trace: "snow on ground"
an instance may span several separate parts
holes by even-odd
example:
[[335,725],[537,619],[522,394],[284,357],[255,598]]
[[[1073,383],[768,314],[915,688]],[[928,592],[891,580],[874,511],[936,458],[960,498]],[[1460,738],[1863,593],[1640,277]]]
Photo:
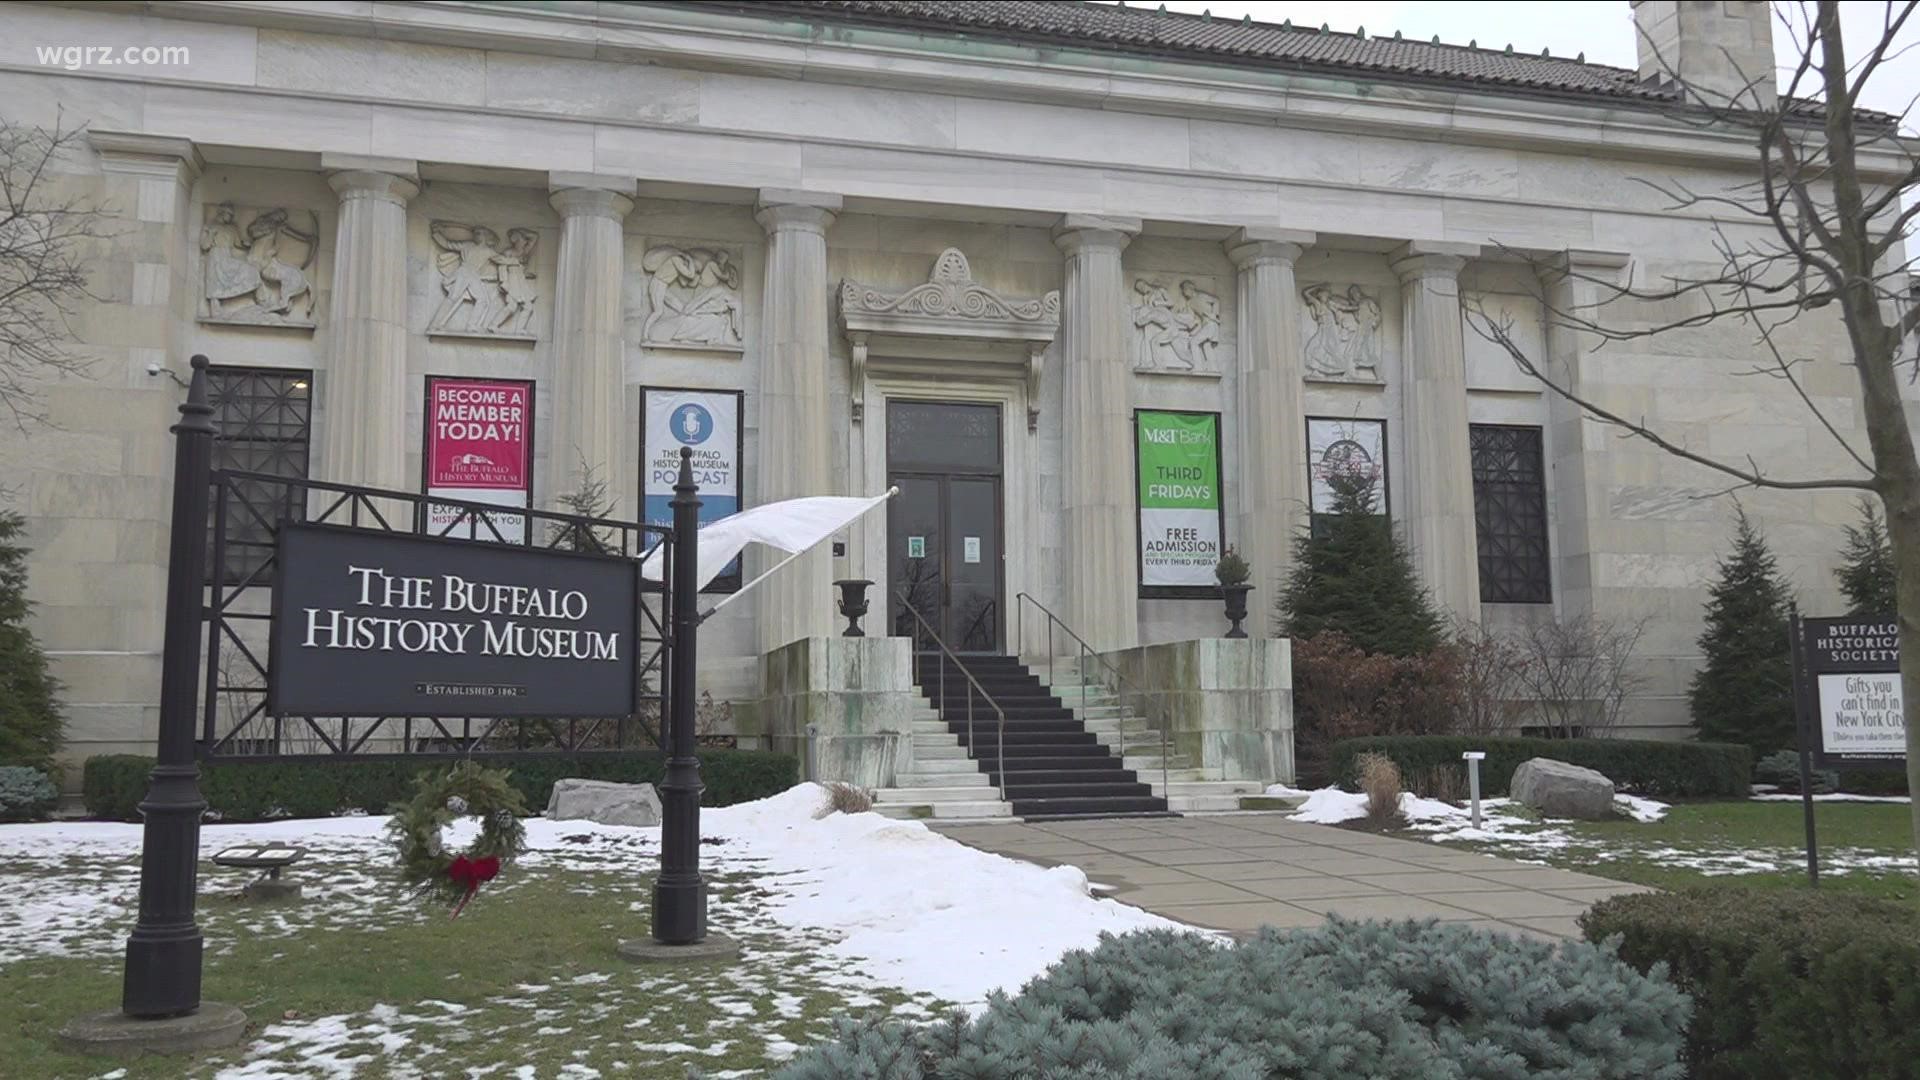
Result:
[[[1347,792],[1333,786],[1307,792],[1276,783],[1264,791],[1269,796],[1305,798],[1305,802],[1289,817],[1293,820],[1321,824],[1337,824],[1366,817],[1366,794]],[[1451,832],[1463,824],[1471,831],[1471,808],[1402,792],[1400,799],[1400,812],[1411,828],[1437,832]],[[1666,813],[1667,805],[1654,800],[1628,795],[1616,795],[1616,802],[1621,814],[1642,822],[1658,821]],[[1510,806],[1510,800],[1502,798],[1482,799],[1484,834],[1490,827],[1497,828],[1492,811]],[[1435,840],[1449,837],[1436,835]]]
[[[1545,862],[1550,855],[1595,866],[1603,875],[1605,862],[1635,860],[1717,876],[1799,870],[1804,867],[1804,851],[1793,848],[1738,849],[1681,848],[1662,843],[1655,833],[1642,839],[1633,832],[1612,832],[1603,837],[1580,831],[1575,821],[1539,817],[1507,798],[1483,798],[1481,826],[1473,827],[1468,808],[1403,793],[1401,807],[1407,830],[1436,842],[1468,842],[1505,857],[1528,862]],[[1291,816],[1292,820],[1333,825],[1365,817],[1366,795],[1330,788],[1308,791],[1277,784],[1265,789],[1268,795],[1306,800]],[[1821,850],[1821,869],[1833,873],[1915,870],[1916,858],[1845,847]],[[1639,796],[1615,795],[1620,815],[1640,824],[1661,821],[1669,805]],[[1851,796],[1815,796],[1826,801],[1909,802],[1906,798]],[[1797,795],[1755,796],[1756,799],[1797,800]]]
[[[974,1005],[995,989],[1015,990],[1070,949],[1095,946],[1100,933],[1182,925],[1091,893],[1085,874],[1070,866],[1047,868],[972,849],[915,821],[898,821],[875,814],[825,814],[827,791],[804,783],[775,797],[702,813],[701,834],[724,842],[702,846],[703,869],[750,874],[765,892],[765,910],[775,924],[829,938],[830,958],[880,984]],[[0,896],[0,964],[44,953],[118,958],[126,920],[137,902],[139,825],[89,822],[0,826],[0,867],[23,870]],[[305,846],[310,862],[327,861],[325,875],[306,873],[307,902],[297,906],[261,906],[246,929],[256,936],[284,936],[338,920],[358,927],[429,917],[391,884],[391,857],[383,839],[386,817],[364,816],[203,827],[202,857],[235,843],[282,842]],[[658,830],[529,819],[524,866],[590,870],[649,869],[658,858]],[[234,892],[247,879],[244,873],[206,868],[200,877],[203,896]],[[474,826],[469,820],[449,830],[448,845],[465,845]]]

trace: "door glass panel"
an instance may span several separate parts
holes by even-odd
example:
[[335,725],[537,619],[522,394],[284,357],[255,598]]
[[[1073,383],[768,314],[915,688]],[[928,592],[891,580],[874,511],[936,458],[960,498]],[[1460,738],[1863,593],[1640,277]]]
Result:
[[894,476],[892,481],[901,491],[888,504],[888,600],[893,636],[913,637],[919,650],[934,648],[921,625],[905,607],[909,603],[929,623],[940,626],[943,581],[941,521],[942,481],[937,477]]
[[893,400],[887,403],[888,469],[933,472],[965,471],[998,473],[1001,462],[1000,409],[995,405],[977,405]]
[[998,648],[1000,615],[999,484],[997,477],[947,477],[947,549],[949,554],[950,582],[946,634],[949,644],[958,651],[992,652]]

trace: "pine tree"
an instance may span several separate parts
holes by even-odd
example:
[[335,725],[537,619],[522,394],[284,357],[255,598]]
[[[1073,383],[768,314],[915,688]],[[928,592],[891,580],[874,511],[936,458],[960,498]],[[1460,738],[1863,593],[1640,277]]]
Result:
[[1842,554],[1845,563],[1834,572],[1840,588],[1849,602],[1848,616],[1875,616],[1892,617],[1897,610],[1895,565],[1890,541],[1877,499],[1863,496],[1858,505],[1861,516],[1860,526],[1843,526],[1846,539]]
[[1691,682],[1689,697],[1693,724],[1700,739],[1748,744],[1758,757],[1795,745],[1788,632],[1791,592],[1763,538],[1742,509],[1736,515],[1735,545],[1731,556],[1720,561],[1720,579],[1710,589],[1705,628],[1699,640],[1705,662]]
[[63,737],[63,720],[57,700],[59,683],[51,676],[44,653],[27,623],[33,606],[28,597],[27,549],[19,542],[26,526],[19,514],[0,511],[0,766],[20,765],[49,770]]
[[1279,630],[1288,637],[1305,638],[1327,631],[1338,631],[1366,653],[1411,656],[1429,653],[1444,641],[1444,624],[1419,578],[1407,547],[1386,516],[1374,513],[1373,474],[1360,470],[1329,470],[1327,480],[1333,503],[1316,528],[1310,525],[1294,538],[1293,570],[1278,600]]

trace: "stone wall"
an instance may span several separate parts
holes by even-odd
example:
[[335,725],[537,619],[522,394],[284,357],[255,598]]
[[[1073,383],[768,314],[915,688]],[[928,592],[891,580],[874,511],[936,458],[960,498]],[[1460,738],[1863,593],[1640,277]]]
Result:
[[846,782],[865,788],[892,787],[898,772],[911,768],[913,713],[924,705],[914,685],[910,642],[904,638],[870,637],[826,637],[801,639],[762,657],[764,693],[749,724],[763,748],[794,755],[802,761],[803,779]]
[[1205,771],[1205,780],[1293,781],[1294,777],[1292,677],[1289,640],[1202,638],[1184,641],[1153,644],[1101,654],[1119,671],[1127,688],[1136,688],[1150,722],[1166,731],[1172,752]]

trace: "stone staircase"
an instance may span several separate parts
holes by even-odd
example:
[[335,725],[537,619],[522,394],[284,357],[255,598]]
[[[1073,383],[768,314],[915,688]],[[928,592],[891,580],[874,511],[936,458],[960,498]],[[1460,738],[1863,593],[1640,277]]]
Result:
[[1163,765],[1160,732],[1142,716],[1129,715],[1118,694],[1097,679],[1084,679],[1064,663],[1045,684],[1047,690],[1075,713],[1089,731],[1115,754],[1121,754],[1124,746],[1123,766],[1149,785],[1154,795],[1166,801],[1168,809],[1180,814],[1239,811],[1241,796],[1259,796],[1265,790],[1262,782],[1206,780],[1203,770],[1193,766],[1186,755],[1175,753]]
[[[876,792],[876,810],[896,816],[951,818],[1013,815],[1032,820],[1168,814],[1167,800],[1116,752],[1124,723],[1130,749],[1145,722],[1120,716],[1117,703],[1094,707],[1090,687],[1085,721],[1014,657],[970,656],[965,665],[1008,716],[1003,747],[996,711],[974,694],[972,737],[967,726],[968,678],[945,656],[918,656],[916,678],[933,709],[914,724],[913,769],[899,777],[896,787]],[[965,781],[956,760],[973,768],[973,780]],[[997,800],[1004,773],[1006,803]],[[1160,760],[1151,756],[1152,769],[1157,772]]]

